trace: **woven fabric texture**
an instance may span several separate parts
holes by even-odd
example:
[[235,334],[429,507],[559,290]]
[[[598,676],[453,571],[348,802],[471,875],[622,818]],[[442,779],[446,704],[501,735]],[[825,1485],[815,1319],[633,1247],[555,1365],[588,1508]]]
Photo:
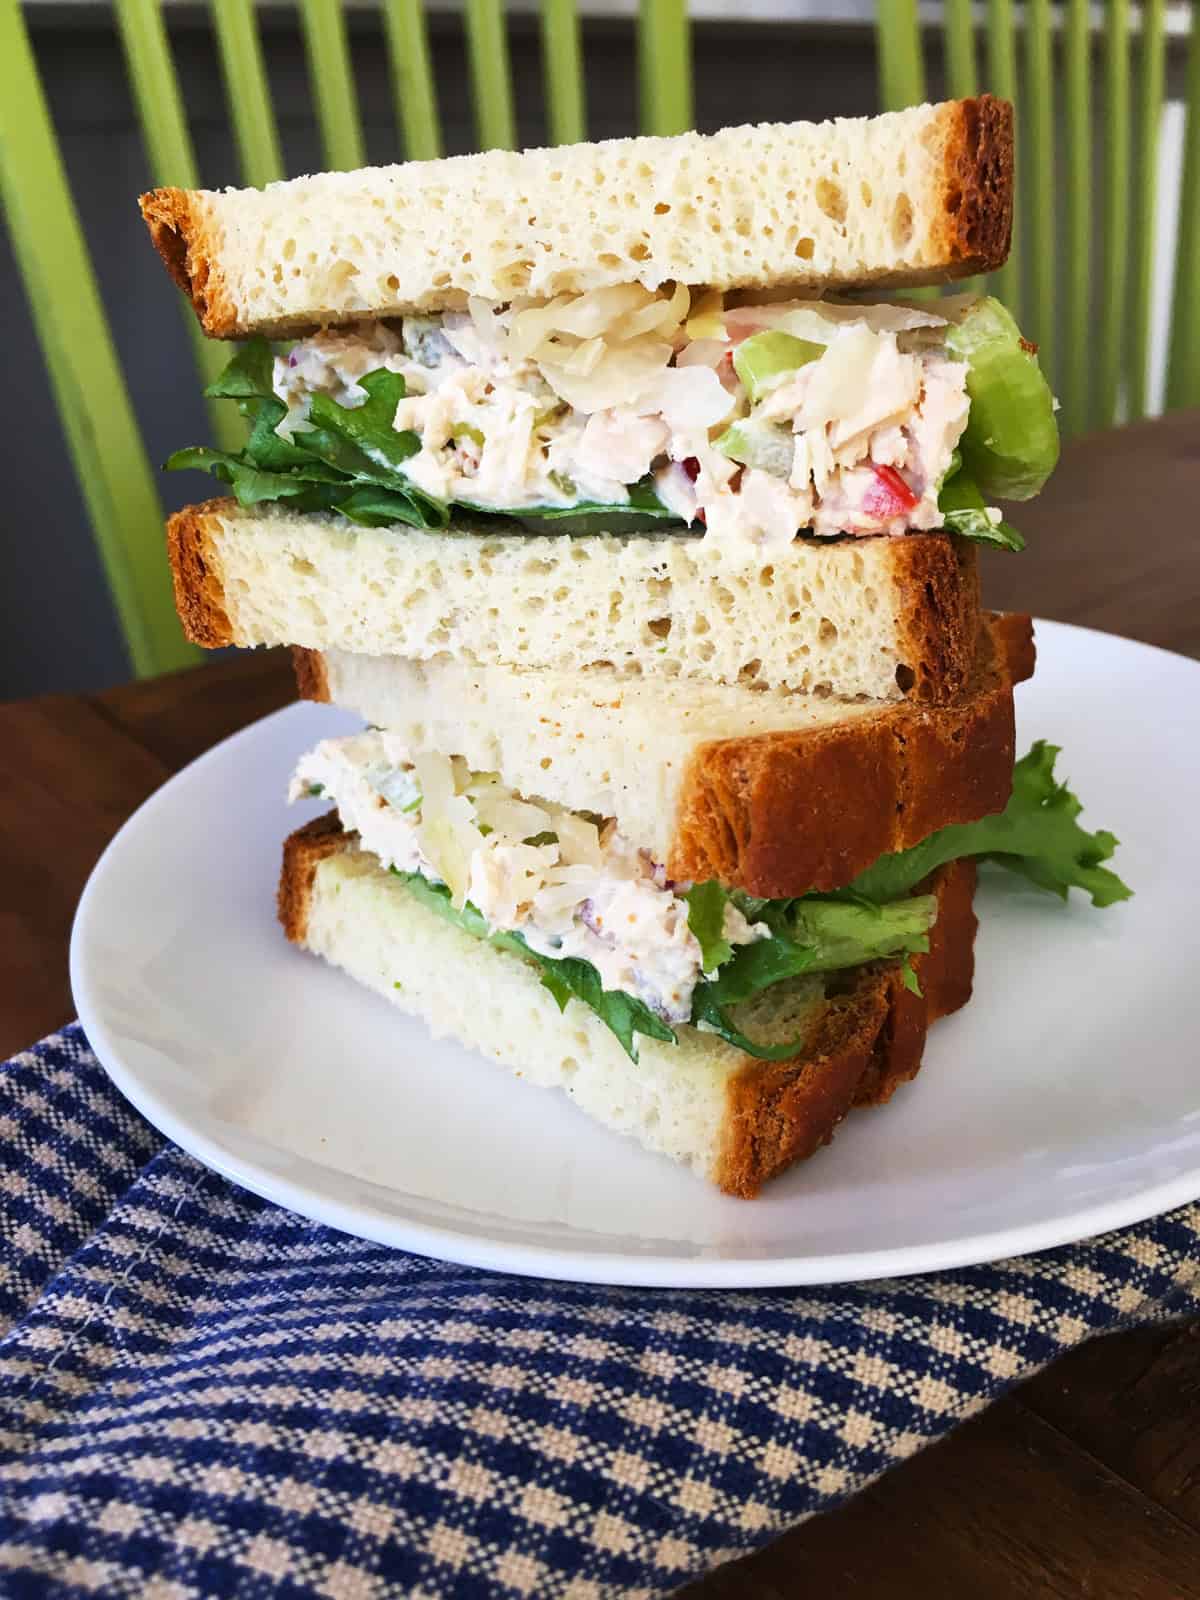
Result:
[[519,1596],[581,1600],[661,1595],[843,1499],[1070,1346],[1104,1330],[1196,1311],[1200,1296],[1200,1205],[1068,1249],[935,1276],[801,1291],[707,1292],[599,1288],[506,1277],[420,1259],[339,1235],[246,1194],[161,1140],[113,1089],[75,1026],[0,1067],[3,1212],[0,1283],[0,1593],[155,1600]]

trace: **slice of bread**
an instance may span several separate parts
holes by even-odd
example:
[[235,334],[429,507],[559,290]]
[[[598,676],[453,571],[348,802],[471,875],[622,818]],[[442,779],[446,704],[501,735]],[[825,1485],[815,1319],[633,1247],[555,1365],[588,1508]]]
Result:
[[514,153],[496,150],[472,156],[300,178],[257,191],[157,189],[141,197],[141,209],[156,247],[210,336],[233,338],[256,332],[285,335],[347,320],[464,305],[470,294],[504,302],[517,296],[546,297],[636,281],[653,290],[670,280],[728,290],[792,288],[798,292],[924,283],[993,269],[1008,255],[1012,220],[1013,108],[987,95],[862,119],[735,127],[708,136],[644,137]]
[[281,644],[426,660],[443,655],[469,663],[573,671],[605,663],[624,675],[692,678],[809,693],[942,703],[956,699],[970,680],[978,639],[979,595],[975,547],[945,534],[921,534],[828,541],[799,538],[768,568],[731,569],[707,540],[689,535],[573,536],[472,531],[467,521],[446,532],[358,527],[337,516],[264,508],[251,512],[224,498],[188,508],[171,517],[167,530],[177,606],[188,637],[203,646]]
[[339,704],[399,736],[410,750],[460,753],[475,770],[495,771],[518,792],[615,819],[621,831],[678,879],[719,879],[770,899],[844,886],[884,853],[907,848],[943,825],[972,821],[1002,809],[1009,799],[1014,753],[1012,686],[1032,674],[1034,651],[1029,617],[989,615],[981,632],[978,665],[965,697],[951,707],[849,702],[682,679],[621,680],[605,669],[576,673],[522,671],[439,659],[427,662],[297,649],[293,654],[301,697]]
[[745,1029],[769,1042],[804,1036],[804,1049],[793,1058],[775,1063],[754,1060],[709,1033],[683,1027],[676,1046],[642,1038],[636,1065],[593,1012],[574,999],[561,1011],[531,965],[474,938],[433,913],[326,816],[293,834],[286,842],[277,909],[288,939],[323,957],[432,1029],[500,1062],[533,1085],[562,1087],[590,1117],[705,1176],[729,1194],[753,1198],[767,1180],[825,1144],[852,1105],[883,1102],[919,1069],[928,1023],[964,1005],[971,992],[976,921],[972,909],[975,869],[969,861],[939,870],[927,886],[939,899],[929,955],[914,958],[924,997],[904,989],[896,963],[879,963],[829,978],[794,980],[772,990],[739,1017]]

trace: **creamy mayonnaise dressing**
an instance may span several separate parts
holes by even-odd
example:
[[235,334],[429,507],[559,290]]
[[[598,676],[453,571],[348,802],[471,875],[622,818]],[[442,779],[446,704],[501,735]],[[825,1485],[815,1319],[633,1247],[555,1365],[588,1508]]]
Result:
[[[551,804],[524,800],[489,774],[472,773],[459,758],[409,752],[394,735],[375,731],[324,741],[300,760],[289,789],[290,801],[311,795],[332,801],[344,828],[358,834],[361,845],[388,867],[447,884],[458,907],[469,901],[483,915],[491,931],[516,931],[538,955],[587,960],[597,969],[604,990],[632,993],[668,1023],[684,1022],[690,1017],[693,991],[702,974],[701,949],[687,922],[686,885],[671,884],[663,870],[608,823],[600,824]],[[748,944],[768,935],[765,925],[752,923],[727,903],[723,932],[733,946]]]
[[[948,358],[940,339],[947,320],[930,308],[801,302],[739,307],[726,313],[706,295],[703,312],[688,319],[690,297],[683,287],[657,295],[632,284],[534,305],[471,301],[467,311],[316,334],[275,359],[275,389],[289,409],[281,431],[303,429],[309,396],[319,390],[352,407],[366,398],[357,380],[380,367],[403,374],[407,388],[393,426],[417,434],[421,448],[403,464],[406,477],[432,497],[498,511],[628,504],[630,486],[649,481],[663,504],[736,560],[766,560],[804,529],[820,536],[890,534],[942,527],[937,494],[967,420],[966,364]],[[786,376],[753,408],[733,368],[733,353],[744,338],[780,328],[824,347],[824,354]],[[742,466],[717,446],[728,424],[749,417],[775,440],[770,462]]]

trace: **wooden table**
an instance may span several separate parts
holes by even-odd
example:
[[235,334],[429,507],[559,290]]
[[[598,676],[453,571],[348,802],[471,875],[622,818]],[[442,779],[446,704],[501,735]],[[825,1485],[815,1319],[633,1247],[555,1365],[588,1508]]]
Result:
[[[1101,1600],[1185,1600],[1200,1596],[1200,1324],[1109,1337],[1071,1355],[843,1507],[689,1589],[689,1595],[745,1600],[805,1596],[889,1600],[1055,1596]],[[181,674],[92,696],[55,697],[0,706],[0,1056],[7,1056],[72,1016],[66,968],[67,937],[75,902],[94,860],[120,823],[165,778],[219,739],[293,697],[286,656],[273,652],[225,659]],[[984,590],[989,601],[1126,634],[1200,656],[1200,413],[1194,412],[1092,438],[1070,449],[1049,490],[1016,518],[1031,540],[1025,555],[987,557]]]

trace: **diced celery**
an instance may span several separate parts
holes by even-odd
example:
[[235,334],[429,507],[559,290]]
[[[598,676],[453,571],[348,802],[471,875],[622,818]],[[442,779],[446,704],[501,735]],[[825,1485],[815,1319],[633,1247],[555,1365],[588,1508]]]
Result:
[[756,405],[763,396],[798,369],[823,356],[826,346],[777,330],[769,330],[752,336],[736,347],[733,356],[734,368],[752,403]]
[[716,447],[727,457],[744,465],[786,478],[790,475],[794,457],[794,436],[789,429],[749,418],[732,424],[716,442]]

